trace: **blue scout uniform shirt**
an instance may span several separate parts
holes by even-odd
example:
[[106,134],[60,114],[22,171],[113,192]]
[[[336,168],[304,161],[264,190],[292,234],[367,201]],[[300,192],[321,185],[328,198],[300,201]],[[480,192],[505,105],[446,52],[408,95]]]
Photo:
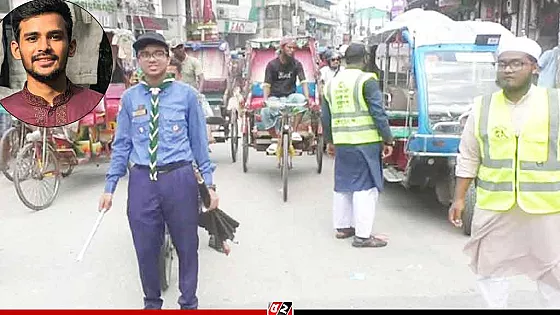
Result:
[[[174,81],[170,86],[159,93],[159,127],[160,125],[157,158],[157,166],[182,161],[196,161],[207,185],[213,185],[213,178],[212,174],[215,168],[210,159],[207,144],[206,120],[194,89],[185,83]],[[151,101],[151,93],[143,85],[139,84],[124,92],[121,102],[122,107],[118,115],[115,137],[112,147],[112,155],[110,167],[106,177],[105,193],[111,193],[115,191],[119,178],[126,174],[129,161],[135,164],[147,166],[150,162],[149,147],[149,140]]]
[[[383,166],[381,161],[382,147],[382,142],[377,143],[356,145],[337,145],[335,156],[335,184],[334,191],[344,193],[368,190],[375,187],[382,192],[384,183],[383,172]],[[376,80],[371,79],[364,82],[364,97],[369,107],[369,111],[373,118],[380,134],[385,142],[392,142],[393,139],[388,121],[388,117],[383,106],[382,94]],[[332,143],[331,115],[329,104],[323,97],[322,108],[322,119],[325,141]],[[363,172],[367,168],[370,172]]]

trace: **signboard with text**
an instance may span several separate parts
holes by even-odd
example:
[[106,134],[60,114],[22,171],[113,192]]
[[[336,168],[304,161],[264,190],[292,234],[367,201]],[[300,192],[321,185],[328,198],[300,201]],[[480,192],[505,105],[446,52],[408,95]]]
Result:
[[256,34],[257,30],[257,22],[245,21],[223,20],[218,21],[219,32],[223,33],[240,34]]

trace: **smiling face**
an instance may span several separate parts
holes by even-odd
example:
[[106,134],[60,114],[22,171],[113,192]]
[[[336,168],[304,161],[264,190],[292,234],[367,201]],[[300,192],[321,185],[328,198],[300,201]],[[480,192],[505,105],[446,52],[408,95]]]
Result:
[[533,75],[537,73],[537,64],[534,59],[530,58],[527,54],[520,52],[504,52],[498,57],[497,68],[497,82],[499,86],[505,90],[511,90],[513,91],[525,88],[531,84]]
[[160,45],[150,44],[143,48],[138,52],[138,57],[140,64],[140,66],[144,74],[149,77],[158,77],[166,73],[170,60],[169,54],[166,48]]
[[76,49],[76,44],[75,40],[70,41],[64,20],[62,16],[56,13],[48,13],[35,16],[25,20],[20,23],[20,33],[18,41],[11,41],[11,50],[15,59],[21,60],[26,71],[30,76],[41,82],[49,82],[55,80],[63,75],[66,76],[66,66],[69,58],[74,56]]

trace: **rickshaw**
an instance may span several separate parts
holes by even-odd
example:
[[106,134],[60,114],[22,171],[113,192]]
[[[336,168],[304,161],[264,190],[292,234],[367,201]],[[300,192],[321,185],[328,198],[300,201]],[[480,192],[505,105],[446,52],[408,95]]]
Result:
[[[298,48],[295,52],[295,58],[302,63],[308,83],[311,102],[310,109],[304,117],[298,131],[302,136],[302,140],[291,139],[292,131],[290,125],[291,116],[288,104],[275,104],[281,108],[282,130],[282,152],[280,158],[280,165],[283,188],[283,201],[287,202],[288,192],[288,172],[292,165],[292,155],[289,151],[289,143],[292,143],[295,150],[295,155],[301,156],[305,152],[316,157],[318,174],[322,172],[322,164],[323,150],[316,148],[323,148],[323,142],[322,127],[320,122],[319,89],[317,82],[318,77],[317,56],[315,49],[315,39],[308,37],[298,37],[296,40]],[[256,39],[248,42],[247,50],[246,91],[247,96],[242,117],[242,149],[243,171],[248,172],[249,148],[253,148],[258,152],[264,152],[269,155],[267,149],[274,140],[261,122],[260,110],[265,106],[263,99],[263,87],[266,65],[277,56],[277,51],[280,46],[280,39]],[[297,86],[297,93],[303,93],[301,85]]]
[[211,126],[212,137],[219,143],[224,143],[229,139],[231,144],[231,152],[232,162],[236,161],[238,146],[238,119],[236,110],[228,110],[227,101],[230,98],[229,91],[233,90],[227,88],[231,86],[230,65],[230,53],[228,43],[224,41],[205,41],[201,42],[188,42],[184,45],[188,55],[196,58],[200,60],[204,73],[204,81],[201,92],[212,109],[213,115],[207,118],[207,124]]
[[[369,38],[370,60],[369,71],[378,73],[391,128],[396,144],[393,155],[384,160],[384,177],[387,182],[400,183],[408,189],[433,189],[439,203],[448,207],[453,201],[456,158],[462,130],[475,97],[499,90],[495,82],[495,53],[500,40],[514,35],[502,25],[492,22],[470,21],[454,21],[437,12],[414,9],[401,14]],[[474,206],[474,187],[469,190],[468,203],[463,215],[464,232],[469,235]]]
[[[119,41],[115,39],[115,35],[125,36],[115,31],[109,31],[104,37],[103,41],[109,41],[110,45],[102,45],[101,49],[107,50],[113,49],[113,60],[100,59],[104,64],[99,67],[105,69],[103,75],[112,79],[104,96],[94,110],[77,122],[63,127],[53,128],[40,128],[24,125],[19,126],[20,142],[25,144],[18,150],[13,173],[13,179],[17,194],[21,201],[29,208],[36,211],[48,208],[54,201],[58,195],[61,178],[71,175],[75,166],[90,163],[101,164],[110,160],[112,142],[116,126],[117,113],[120,109],[120,99],[125,87],[125,70],[131,62],[132,41]],[[32,181],[37,182],[36,189],[28,189],[27,184]]]

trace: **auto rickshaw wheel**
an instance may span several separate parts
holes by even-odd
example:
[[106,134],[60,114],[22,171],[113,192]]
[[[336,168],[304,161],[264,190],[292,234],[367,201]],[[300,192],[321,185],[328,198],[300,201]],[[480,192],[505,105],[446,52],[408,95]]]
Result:
[[239,138],[238,117],[237,111],[236,110],[232,110],[230,116],[230,123],[231,129],[230,127],[231,137],[230,135],[231,150],[232,162],[235,163],[237,159],[238,150]]
[[476,201],[476,186],[473,180],[467,191],[466,197],[465,208],[462,213],[463,230],[465,234],[470,236],[471,234],[472,223]]
[[[14,171],[14,182],[17,194],[20,200],[29,208],[35,211],[39,211],[47,208],[53,203],[57,196],[59,191],[61,176],[59,163],[56,152],[50,145],[47,145],[44,162],[42,158],[42,145],[36,142],[32,142],[25,145],[18,155],[16,161],[16,167]],[[35,190],[29,194],[22,184],[30,180],[39,181],[38,189],[44,189],[42,191]],[[43,198],[39,200],[31,200],[30,196],[35,196]],[[44,183],[51,178],[53,183],[49,185]]]

